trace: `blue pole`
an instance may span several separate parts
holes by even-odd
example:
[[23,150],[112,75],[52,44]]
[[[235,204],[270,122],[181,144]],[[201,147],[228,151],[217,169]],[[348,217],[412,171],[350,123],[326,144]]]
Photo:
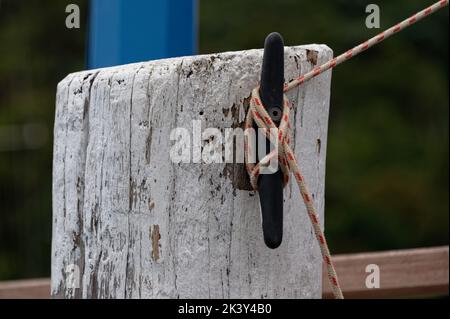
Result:
[[197,53],[197,0],[90,0],[90,14],[88,48],[88,69],[96,68],[178,56],[192,55]]

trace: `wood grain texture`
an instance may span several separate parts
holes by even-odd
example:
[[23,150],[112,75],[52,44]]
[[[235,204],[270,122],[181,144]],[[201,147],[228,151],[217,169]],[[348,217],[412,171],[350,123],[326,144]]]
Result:
[[[344,288],[344,292],[347,298],[385,298],[443,296],[448,296],[449,290],[449,246],[427,248],[353,254],[337,255],[333,257],[340,275],[341,283]],[[50,298],[50,279],[29,279],[5,282],[0,282],[0,298]],[[365,267],[374,263],[380,264],[381,268],[382,284],[379,289],[367,289],[364,285],[366,276]],[[323,287],[323,298],[331,298],[332,294],[328,283],[324,282]],[[326,276],[326,271],[324,267],[322,275]]]
[[[221,130],[242,125],[251,90],[258,82],[263,50],[244,51],[161,60],[70,74],[58,84],[54,133],[52,279],[51,292],[57,298],[320,298],[322,286],[321,255],[296,185],[290,184],[285,188],[284,240],[277,250],[267,249],[263,242],[257,193],[248,191],[242,165],[229,164],[171,163],[169,155],[173,143],[168,136],[174,127],[184,127],[192,132],[192,120],[201,120],[202,128],[215,127]],[[331,74],[327,72],[287,94],[295,110],[292,119],[295,152],[314,198],[322,223],[324,216],[324,194],[327,129]],[[323,63],[332,57],[332,51],[322,44],[285,48],[285,73],[287,81],[312,69],[315,63]],[[67,283],[79,270],[80,279],[72,289]],[[202,148],[213,142],[203,138]],[[308,59],[312,51],[316,52],[316,60]]]

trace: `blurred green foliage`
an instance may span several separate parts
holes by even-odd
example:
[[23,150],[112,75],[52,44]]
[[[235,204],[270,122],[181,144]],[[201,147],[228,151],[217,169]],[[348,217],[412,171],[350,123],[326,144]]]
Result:
[[[15,278],[49,276],[50,272],[51,219],[52,128],[54,119],[55,91],[57,83],[69,73],[84,68],[85,29],[65,29],[66,5],[74,1],[5,0],[0,0],[0,129],[11,126],[19,128],[28,123],[45,123],[47,143],[39,149],[19,148],[10,150],[0,147],[0,280]],[[82,18],[86,24],[86,1],[76,1],[84,11]],[[6,136],[6,139],[17,140],[18,136]],[[4,137],[0,142],[7,144]]]
[[[326,228],[333,253],[404,248],[448,244],[449,210],[448,165],[449,161],[448,26],[448,9],[445,9],[333,70],[331,110],[328,137],[326,199]],[[87,28],[87,0],[79,1],[0,0],[0,127],[36,123],[46,123],[48,142],[40,149],[0,150],[0,280],[27,277],[48,276],[50,268],[52,131],[56,83],[68,73],[83,69]],[[205,0],[200,2],[199,21],[199,53],[206,53],[262,47],[265,36],[272,31],[281,32],[287,45],[325,43],[338,54],[378,32],[365,27],[365,6],[373,1],[339,0],[332,1],[264,0]],[[384,29],[433,2],[420,0],[404,1],[378,1],[381,11],[381,28]],[[78,3],[82,9],[82,29],[65,29],[65,6],[70,3]]]

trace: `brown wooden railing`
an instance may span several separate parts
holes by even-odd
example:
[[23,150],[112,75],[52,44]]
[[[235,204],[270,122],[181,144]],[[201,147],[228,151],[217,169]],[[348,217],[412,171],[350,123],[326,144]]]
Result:
[[[346,298],[393,298],[439,296],[444,296],[449,294],[449,246],[438,247],[390,251],[363,253],[359,254],[337,255],[334,258],[337,272],[339,276],[344,294]],[[368,273],[366,273],[366,266],[370,264],[376,264],[380,270],[380,288],[367,289],[365,284]],[[324,279],[323,292],[323,298],[331,298],[331,291]]]
[[[402,250],[339,255],[334,256],[334,260],[344,293],[346,298],[395,298],[441,296],[447,296],[449,292],[449,246]],[[36,298],[45,299],[50,297],[50,279],[45,278],[41,279],[35,279],[0,282],[0,298]],[[368,274],[365,267],[370,264],[376,264],[380,270],[380,288],[367,289],[365,284]],[[333,295],[325,279],[323,289],[323,298],[329,298]]]

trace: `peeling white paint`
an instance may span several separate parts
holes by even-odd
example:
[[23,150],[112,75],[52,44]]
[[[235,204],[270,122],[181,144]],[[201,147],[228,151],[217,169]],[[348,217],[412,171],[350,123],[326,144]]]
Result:
[[[193,120],[202,119],[204,127],[226,128],[242,120],[245,101],[259,79],[262,50],[245,51],[162,60],[70,74],[58,84],[54,134],[52,278],[52,296],[65,298],[319,298],[321,294],[321,259],[304,206],[296,186],[291,184],[285,190],[284,240],[277,250],[267,249],[263,243],[258,198],[254,192],[235,189],[229,175],[224,172],[226,164],[171,164],[169,157],[170,146],[169,133],[172,128],[182,126],[189,128]],[[323,221],[326,142],[331,73],[327,72],[287,94],[295,108],[294,125],[295,152],[315,199],[319,214]],[[313,68],[307,57],[306,49],[318,51],[318,64],[332,58],[332,51],[323,44],[286,48],[286,81]],[[65,268],[74,264],[81,270],[80,288],[66,287]],[[153,234],[156,226],[160,236]],[[233,104],[237,111],[233,118]],[[320,153],[316,144],[320,139]]]

